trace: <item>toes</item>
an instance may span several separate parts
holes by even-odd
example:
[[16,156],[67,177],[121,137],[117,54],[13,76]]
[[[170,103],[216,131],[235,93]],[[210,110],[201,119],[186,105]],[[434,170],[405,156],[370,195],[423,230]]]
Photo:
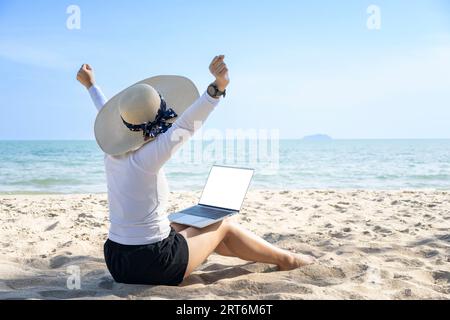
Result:
[[300,261],[302,266],[304,266],[312,264],[316,262],[316,258],[312,256],[302,255],[300,256],[299,257]]

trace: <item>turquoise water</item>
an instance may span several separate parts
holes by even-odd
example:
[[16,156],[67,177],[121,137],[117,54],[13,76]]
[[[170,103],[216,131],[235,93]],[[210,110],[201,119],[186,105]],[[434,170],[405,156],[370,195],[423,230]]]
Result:
[[[338,140],[327,142],[308,142],[300,140],[280,140],[279,145],[279,162],[269,161],[252,162],[244,161],[229,163],[211,156],[203,161],[188,161],[172,160],[164,167],[172,190],[199,190],[203,185],[210,167],[213,163],[255,167],[256,171],[252,188],[305,189],[325,188],[348,189],[362,188],[369,189],[450,189],[450,140]],[[103,155],[94,141],[0,141],[0,193],[97,193],[106,192],[105,177],[103,165]]]

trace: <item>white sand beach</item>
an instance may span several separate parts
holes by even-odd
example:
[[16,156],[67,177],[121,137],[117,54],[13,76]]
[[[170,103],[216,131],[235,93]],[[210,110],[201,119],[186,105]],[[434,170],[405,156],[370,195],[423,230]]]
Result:
[[[316,264],[288,272],[278,272],[274,267],[216,255],[211,256],[206,263],[179,287],[151,286],[134,286],[115,283],[107,270],[103,260],[103,244],[107,236],[108,222],[106,195],[0,195],[0,299],[242,299],[450,299],[450,192],[434,191],[290,191],[261,190],[249,192],[242,214],[237,218],[243,225],[269,241],[287,249],[314,255],[319,260]],[[169,211],[177,210],[195,203],[199,193],[171,193]],[[74,265],[81,272],[81,289],[72,290],[67,289],[67,280]]]

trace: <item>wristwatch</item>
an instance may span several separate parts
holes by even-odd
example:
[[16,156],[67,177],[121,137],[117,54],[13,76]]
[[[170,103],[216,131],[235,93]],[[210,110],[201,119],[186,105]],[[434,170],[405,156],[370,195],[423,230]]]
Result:
[[226,90],[222,91],[220,91],[215,83],[213,83],[208,86],[207,91],[210,96],[214,98],[218,98],[221,96],[226,97]]

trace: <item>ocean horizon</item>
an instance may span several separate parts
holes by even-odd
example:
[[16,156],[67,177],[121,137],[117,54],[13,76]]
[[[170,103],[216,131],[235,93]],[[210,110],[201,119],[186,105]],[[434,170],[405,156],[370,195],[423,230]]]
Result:
[[[198,191],[203,187],[211,165],[216,164],[255,168],[255,174],[251,189],[360,189],[388,190],[423,189],[450,190],[450,139],[335,139],[328,141],[308,141],[300,139],[282,139],[269,147],[270,151],[262,157],[258,148],[258,156],[252,157],[250,146],[243,151],[232,150],[235,154],[230,157],[211,147],[211,142],[200,142],[202,154],[199,158],[193,145],[198,144],[198,140],[194,140],[180,151],[164,167],[172,191]],[[0,145],[0,194],[38,194],[103,193],[107,191],[102,152],[94,140],[1,140]],[[223,141],[219,146],[224,147],[228,141]]]

